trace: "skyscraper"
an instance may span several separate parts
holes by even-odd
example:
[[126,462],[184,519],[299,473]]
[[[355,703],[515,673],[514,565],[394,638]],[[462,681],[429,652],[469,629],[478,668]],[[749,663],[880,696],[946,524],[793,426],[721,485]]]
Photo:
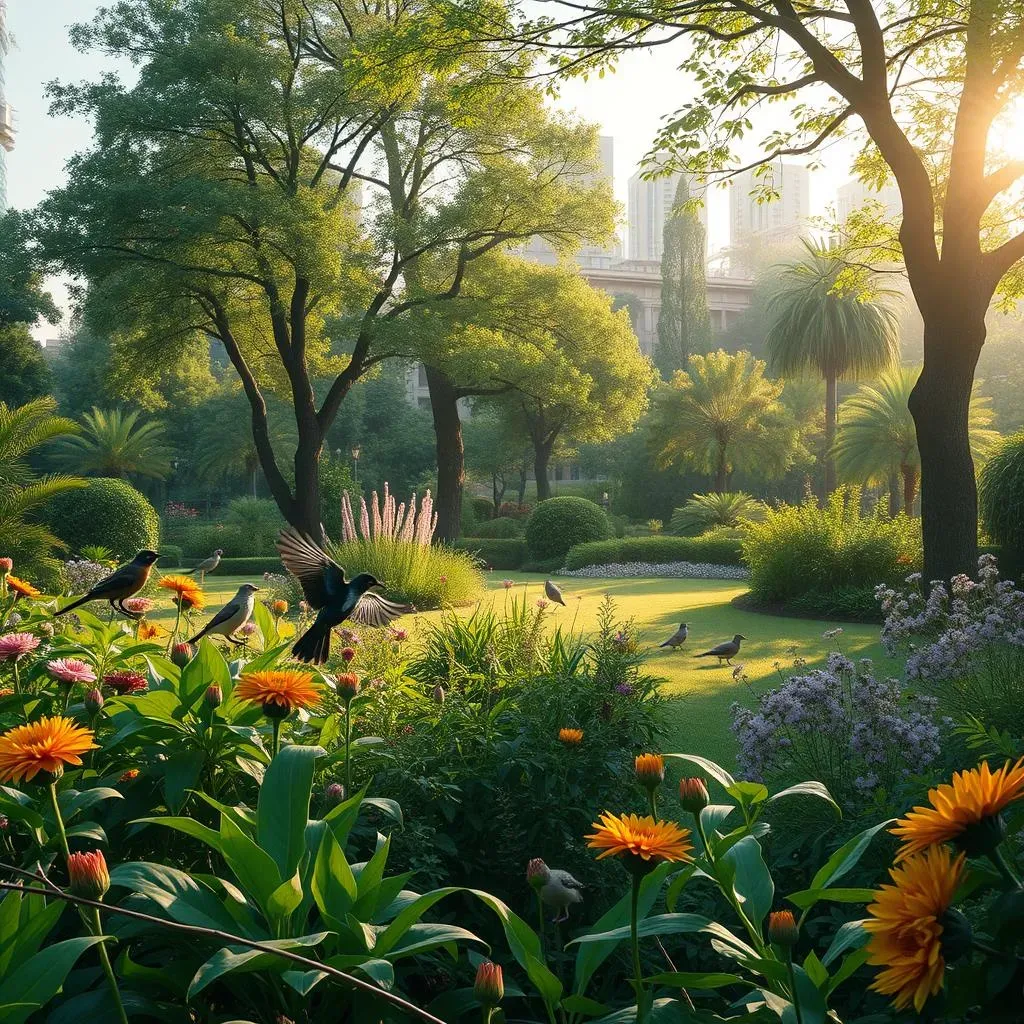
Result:
[[[660,261],[663,256],[665,223],[671,218],[682,173],[678,172],[651,180],[645,180],[639,170],[628,180],[628,251],[630,260]],[[697,213],[705,232],[705,255],[707,251],[707,208],[703,205]]]
[[[757,236],[775,241],[782,241],[798,236],[805,228],[810,213],[809,194],[809,172],[805,165],[790,162],[772,163],[770,175],[764,177],[756,176],[752,170],[738,175],[732,180],[730,192],[730,239],[733,246],[741,245]],[[757,191],[769,187],[778,193],[778,197],[770,201],[758,201]]]
[[0,0],[0,213],[7,209],[7,202],[6,153],[11,151],[14,146],[13,110],[6,100],[4,74],[4,66],[9,47],[9,39],[6,28],[6,0]]
[[856,178],[841,186],[837,191],[836,213],[840,223],[844,223],[852,213],[869,203],[880,204],[887,220],[900,216],[902,212],[902,203],[900,191],[895,182],[890,180],[879,190],[873,189]]

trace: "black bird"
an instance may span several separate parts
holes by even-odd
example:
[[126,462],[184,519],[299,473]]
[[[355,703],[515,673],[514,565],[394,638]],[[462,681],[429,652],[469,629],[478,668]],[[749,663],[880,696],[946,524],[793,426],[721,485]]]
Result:
[[709,650],[696,655],[697,658],[704,657],[714,656],[718,658],[718,664],[720,668],[723,661],[727,664],[731,666],[731,657],[736,656],[740,650],[741,642],[747,638],[741,634],[736,634],[731,641],[724,642]]
[[148,581],[153,566],[161,555],[151,550],[141,550],[132,561],[116,569],[113,573],[99,581],[87,594],[61,609],[57,614],[64,614],[90,601],[97,600],[107,600],[114,609],[130,617],[137,617],[123,607],[122,602],[140,591]]
[[368,573],[361,573],[346,581],[344,570],[314,542],[291,527],[281,530],[276,545],[285,568],[298,578],[307,602],[319,612],[312,625],[298,640],[291,651],[301,661],[323,664],[329,657],[331,630],[347,619],[365,625],[376,627],[383,626],[403,614],[415,611],[414,607],[391,601],[368,591],[381,585],[377,579]]

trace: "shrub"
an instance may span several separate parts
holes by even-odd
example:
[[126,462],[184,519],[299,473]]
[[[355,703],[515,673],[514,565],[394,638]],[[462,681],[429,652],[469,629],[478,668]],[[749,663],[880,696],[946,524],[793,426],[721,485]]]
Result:
[[178,545],[169,543],[165,541],[161,541],[160,546],[160,551],[161,555],[160,564],[164,569],[184,566],[184,556],[182,548]]
[[[241,535],[250,538],[254,554],[271,553],[274,549],[274,543],[285,521],[275,502],[269,499],[243,497],[232,500],[227,507],[223,517],[224,524],[228,529],[239,531]],[[238,551],[239,556],[250,552]]]
[[488,521],[475,523],[473,530],[468,536],[476,538],[485,538],[504,539],[523,536],[523,525],[521,521],[506,517],[500,517]]
[[985,529],[994,541],[1013,552],[1016,561],[1020,563],[1024,548],[1024,430],[1007,437],[1001,441],[981,471],[979,479],[979,495],[981,518]]
[[526,556],[526,544],[521,538],[462,538],[453,545],[456,549],[472,553],[483,563],[493,569],[519,569],[523,566]]
[[576,544],[604,540],[609,536],[610,530],[607,516],[601,507],[584,498],[569,496],[559,496],[543,501],[535,508],[526,525],[525,536],[530,555],[537,560],[561,558]]
[[498,517],[508,517],[516,519],[527,519],[533,510],[533,506],[529,503],[503,502],[498,509]]
[[230,527],[219,521],[219,523],[199,523],[178,528],[173,535],[180,546],[186,561],[195,561],[207,557],[218,548],[224,551],[226,556],[247,558],[260,557],[269,557],[275,553],[272,540],[268,544],[265,538],[253,537],[240,527]]
[[495,514],[495,507],[492,501],[488,499],[480,497],[472,497],[470,503],[474,518],[478,522],[484,522],[493,518]]
[[283,573],[282,564],[279,557],[259,556],[261,557],[252,557],[222,558],[217,570],[211,575],[207,574],[209,579],[214,580],[220,576],[249,576],[255,578],[259,577],[268,572],[273,573]]
[[125,481],[111,478],[90,478],[85,488],[60,495],[51,503],[49,515],[52,521],[54,531],[73,553],[88,545],[102,545],[110,549],[116,558],[123,561],[132,557],[141,549],[158,550],[160,524],[158,514],[145,496]]
[[871,592],[877,584],[895,582],[919,564],[921,556],[919,524],[902,514],[891,519],[880,506],[866,515],[861,509],[859,489],[838,489],[822,509],[812,497],[797,505],[784,505],[767,511],[763,522],[749,524],[742,552],[751,572],[751,593],[756,601],[788,603],[803,598],[805,608],[820,596],[855,587]]
[[701,534],[714,527],[737,527],[748,521],[763,519],[766,505],[744,492],[694,494],[684,505],[674,510],[670,524],[671,532],[682,535]]
[[741,565],[742,545],[738,539],[725,537],[694,537],[647,536],[594,542],[577,545],[565,557],[565,567],[571,571],[589,566],[631,562],[645,562],[658,564],[681,561],[719,565]]

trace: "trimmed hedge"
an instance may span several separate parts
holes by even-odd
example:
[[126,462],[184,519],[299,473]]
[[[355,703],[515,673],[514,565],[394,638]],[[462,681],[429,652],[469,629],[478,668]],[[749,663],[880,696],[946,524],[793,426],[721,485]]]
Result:
[[611,532],[608,517],[600,506],[584,498],[571,496],[560,496],[545,500],[535,508],[526,525],[525,537],[531,560],[540,561],[564,557],[570,549],[579,544],[607,539]]
[[503,539],[521,537],[523,532],[523,522],[511,518],[503,517],[483,522],[476,522],[471,532],[466,533],[469,538]]
[[165,542],[160,542],[159,549],[161,556],[159,564],[163,568],[176,568],[184,565],[184,558],[181,546]]
[[285,574],[285,570],[279,557],[246,557],[222,558],[218,567],[212,574],[208,574],[208,578],[214,579],[218,576],[255,576],[262,577],[263,573],[268,572],[279,574]]
[[567,554],[564,567],[571,571],[594,565],[635,562],[646,562],[658,564],[681,561],[721,565],[739,565],[743,564],[741,543],[738,539],[723,537],[694,537],[647,536],[600,541],[576,545]]
[[453,544],[457,549],[476,554],[480,560],[493,569],[515,570],[521,568],[527,553],[525,541],[520,538],[461,538]]
[[79,553],[84,546],[101,545],[109,549],[119,561],[131,560],[139,550],[158,550],[160,531],[159,515],[144,495],[125,481],[112,478],[90,478],[85,487],[60,494],[51,501],[47,514],[51,531],[65,543],[72,554]]

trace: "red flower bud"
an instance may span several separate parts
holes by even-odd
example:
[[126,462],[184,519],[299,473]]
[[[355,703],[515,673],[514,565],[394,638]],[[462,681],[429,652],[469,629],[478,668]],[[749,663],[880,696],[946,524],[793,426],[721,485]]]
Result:
[[9,557],[2,557],[0,560],[0,575],[5,575],[10,573],[13,569],[13,560]]
[[550,874],[550,870],[542,858],[532,858],[527,865],[526,877],[528,884],[535,890],[539,889],[548,881]]
[[789,909],[770,913],[768,924],[768,938],[771,943],[786,948],[792,948],[797,944],[799,937],[799,930],[793,914]]
[[358,676],[354,673],[342,673],[336,679],[336,690],[339,696],[346,705],[348,704],[358,695],[360,688]]
[[474,985],[474,994],[479,1003],[483,1006],[492,1008],[498,1006],[503,998],[504,994],[503,978],[501,966],[484,960],[478,967]]
[[223,701],[223,694],[221,686],[217,684],[211,684],[207,689],[204,695],[204,701],[207,707],[212,710],[220,706]]
[[356,656],[356,651],[351,647],[347,646],[341,650],[341,657],[345,663],[350,663]]
[[110,879],[103,851],[95,850],[87,852],[71,854],[67,862],[67,869],[69,877],[69,889],[72,895],[93,900],[100,900],[110,887]]
[[679,790],[680,803],[685,811],[697,815],[710,803],[709,793],[703,779],[692,777],[680,779]]
[[327,804],[332,807],[336,806],[345,801],[346,795],[344,786],[337,782],[333,782],[326,787],[324,793]]
[[102,708],[104,704],[104,698],[99,689],[93,688],[86,693],[84,699],[84,705],[87,712],[90,716],[96,715]]
[[172,663],[180,668],[184,667],[192,658],[195,652],[190,644],[184,642],[180,642],[173,645],[170,655],[170,659]]

